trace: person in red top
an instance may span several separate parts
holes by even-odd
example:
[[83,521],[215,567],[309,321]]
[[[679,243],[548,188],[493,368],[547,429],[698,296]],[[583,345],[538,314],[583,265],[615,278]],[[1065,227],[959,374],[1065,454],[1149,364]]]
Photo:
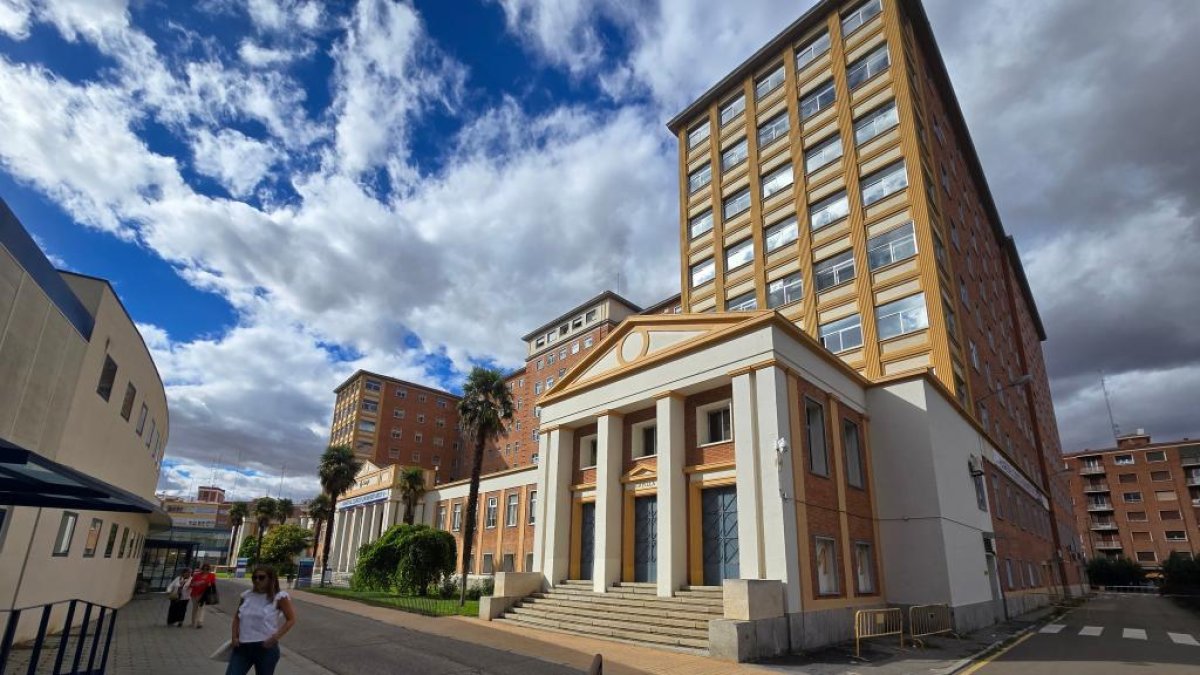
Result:
[[191,625],[196,628],[202,628],[205,610],[205,595],[209,588],[216,584],[216,576],[211,571],[211,565],[206,563],[202,565],[201,569],[192,575],[191,582],[189,587],[192,606]]

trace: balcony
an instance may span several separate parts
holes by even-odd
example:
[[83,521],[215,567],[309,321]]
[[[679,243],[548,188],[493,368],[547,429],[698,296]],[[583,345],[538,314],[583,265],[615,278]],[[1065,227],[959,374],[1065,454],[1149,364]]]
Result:
[[1107,501],[1097,501],[1095,502],[1088,502],[1087,509],[1090,512],[1095,512],[1112,511],[1113,509],[1112,503]]
[[1097,550],[1115,550],[1120,551],[1122,548],[1121,541],[1113,539],[1115,540],[1099,540],[1094,543],[1094,548]]
[[1101,465],[1082,465],[1080,471],[1080,475],[1093,475],[1104,474],[1106,469]]
[[1186,484],[1189,486],[1200,486],[1200,474],[1189,474],[1186,479]]
[[1086,493],[1101,492],[1109,492],[1109,487],[1107,483],[1102,481],[1100,482],[1085,484],[1082,490]]
[[1182,456],[1181,454],[1180,461],[1182,466],[1200,466],[1200,455],[1196,456]]
[[1092,521],[1090,529],[1094,531],[1114,531],[1118,529],[1115,520],[1102,520],[1100,521]]

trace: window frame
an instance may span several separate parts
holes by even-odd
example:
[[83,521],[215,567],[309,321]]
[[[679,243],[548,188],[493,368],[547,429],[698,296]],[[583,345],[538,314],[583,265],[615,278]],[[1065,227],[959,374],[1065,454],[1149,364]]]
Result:
[[837,102],[836,87],[834,80],[830,79],[815,87],[799,99],[798,108],[801,123],[835,107]]
[[[755,257],[753,237],[748,238],[738,241],[724,248],[725,272],[728,275],[753,263]],[[744,255],[744,259],[734,264],[734,255]]]
[[[898,127],[899,119],[896,103],[893,99],[864,114],[860,119],[855,121],[853,126],[856,146],[860,147],[894,128]],[[877,126],[876,122],[890,115],[891,124],[884,127]],[[866,138],[860,138],[862,131],[869,127],[874,131]]]
[[64,510],[61,515],[60,522],[56,536],[52,544],[52,557],[68,557],[73,543],[74,531],[79,519],[79,513],[74,511],[68,511]]
[[[861,490],[866,490],[866,476],[862,443],[862,434],[858,423],[851,419],[842,417],[843,449],[845,460],[846,481],[849,486]],[[854,434],[848,434],[852,429]],[[853,444],[853,452],[850,451]]]
[[[774,309],[788,305],[803,299],[803,273],[800,271],[796,271],[774,280],[768,281],[767,286],[767,308]],[[783,292],[783,302],[773,305],[771,300],[773,296],[772,286],[779,283],[780,285],[776,292]],[[795,298],[791,298],[788,289],[791,287],[799,287]],[[794,283],[786,283],[789,279],[794,279]]]
[[[793,214],[772,223],[764,228],[764,234],[763,238],[765,252],[766,256],[799,240],[799,221],[796,215]],[[786,232],[789,228],[793,235],[780,243],[779,244],[777,235],[781,232]],[[778,243],[772,244],[773,238]]]
[[[861,314],[857,312],[852,314],[820,325],[818,329],[819,339],[824,347],[835,354],[839,354],[861,348],[863,344]],[[839,336],[839,349],[833,349],[828,346],[826,342],[827,335],[825,329],[847,322],[847,326],[839,328],[835,331]],[[859,339],[858,343],[848,346],[845,345],[845,341],[840,337],[843,333],[855,329],[858,331]],[[848,323],[849,319],[856,319],[858,324],[852,325]]]
[[756,291],[751,290],[734,298],[727,299],[725,311],[732,312],[754,311],[758,309]]
[[[868,239],[867,244],[867,258],[869,271],[873,272],[888,266],[914,258],[920,252],[915,235],[915,223],[911,220]],[[882,258],[873,254],[886,248],[888,260],[882,263]],[[911,253],[904,254],[903,244],[911,244]],[[902,257],[898,257],[897,248],[901,251]]]
[[[891,62],[890,57],[890,51],[886,42],[847,66],[847,84],[850,90],[853,91],[890,69]],[[876,70],[872,71],[872,66],[878,66],[878,57],[882,53],[882,65]],[[855,83],[854,79],[858,72],[862,73]]]
[[[827,421],[824,404],[808,396],[804,396],[804,412],[805,450],[808,457],[807,468],[809,473],[825,478],[831,477]],[[822,466],[818,468],[816,447],[818,438],[814,436],[814,426],[812,417],[815,409],[820,415],[819,435],[820,455]]]
[[[861,178],[859,190],[864,209],[908,189],[910,182],[908,175],[906,160],[902,158]],[[890,180],[898,175],[903,177],[903,185],[895,184],[889,185]],[[883,186],[876,197],[874,192],[869,192],[877,186]]]
[[[855,558],[854,563],[856,580],[856,593],[860,595],[872,595],[877,593],[877,584],[875,580],[873,543],[863,540],[855,540],[852,546]],[[863,581],[864,577],[863,556],[862,552],[865,548],[867,563],[865,576],[867,583],[864,588]]]
[[[840,133],[835,133],[805,149],[804,156],[804,166],[806,175],[810,175],[828,166],[844,157],[844,147],[840,138]],[[836,155],[826,157],[824,151],[828,148],[834,146],[838,149]],[[819,164],[811,165],[812,161],[819,158],[823,160]]]
[[[841,596],[839,556],[837,550],[837,540],[833,537],[822,535],[814,535],[814,572],[817,577],[817,596],[822,597]],[[828,562],[828,579],[821,574],[822,560],[821,550],[824,546],[831,558]],[[826,581],[832,582],[832,589],[825,589]]]
[[[816,231],[832,225],[841,221],[848,217],[850,212],[850,205],[847,191],[842,189],[818,201],[809,204],[808,208],[811,231]],[[826,221],[818,224],[818,215],[834,211],[833,206],[839,202],[843,205],[837,211],[837,215]]]
[[[790,119],[787,111],[785,110],[767,120],[758,126],[756,130],[756,138],[759,151],[772,145],[782,138],[787,138],[790,134]],[[777,124],[782,120],[784,124],[783,130],[768,139],[764,140],[764,131],[770,130],[774,133],[777,129]]]
[[[784,62],[780,62],[776,67],[772,67],[768,72],[755,78],[754,85],[756,101],[760,101],[773,93],[784,85],[786,81],[786,70]],[[765,85],[769,86],[765,89],[761,88]]]
[[506,497],[506,510],[505,527],[516,527],[519,521],[520,503],[519,493],[512,493]]
[[[722,150],[720,158],[721,164],[721,171],[725,173],[739,166],[748,160],[748,138],[744,137],[726,149]],[[728,156],[740,147],[740,155],[735,161],[727,162]]]
[[764,202],[782,193],[795,185],[795,176],[792,164],[787,163],[760,177],[760,198]]
[[[697,288],[702,286],[715,280],[716,276],[715,258],[711,257],[689,266],[689,282],[692,288]],[[711,272],[701,281],[697,282],[697,271],[707,267],[711,268]]]
[[106,353],[97,385],[96,392],[104,401],[109,402],[111,399],[111,395],[116,383],[116,378],[119,371],[119,366],[110,354]]
[[[693,195],[711,184],[712,180],[712,169],[711,162],[707,162],[688,174],[688,183],[689,195]],[[696,177],[706,174],[701,182],[696,183]]]
[[706,118],[688,128],[687,135],[687,146],[688,150],[695,148],[706,140],[711,136],[711,128],[709,120]]
[[[853,249],[851,248],[818,261],[813,264],[813,274],[815,291],[819,294],[842,285],[853,281],[857,276],[857,265]],[[849,276],[843,279],[840,272],[849,268]],[[823,285],[821,279],[831,279],[830,283]]]
[[[875,307],[875,315],[878,338],[881,341],[902,337],[929,328],[928,313],[928,308],[924,292],[918,292]],[[885,320],[894,316],[899,317],[900,327],[899,332],[884,335]],[[897,310],[895,307],[918,298],[920,302],[920,307],[912,306]],[[912,325],[906,325],[909,315],[918,311],[920,318],[914,321]]]
[[[746,108],[745,95],[743,91],[726,99],[718,109],[718,120],[721,127],[725,126],[731,122],[737,119],[737,117],[744,114]],[[729,112],[735,107],[735,111]]]
[[[797,72],[802,70],[822,56],[830,51],[831,47],[831,38],[829,30],[826,29],[809,40],[802,46],[794,50],[794,61]],[[801,59],[806,54],[808,54],[807,58]],[[823,43],[823,48],[818,49]]]

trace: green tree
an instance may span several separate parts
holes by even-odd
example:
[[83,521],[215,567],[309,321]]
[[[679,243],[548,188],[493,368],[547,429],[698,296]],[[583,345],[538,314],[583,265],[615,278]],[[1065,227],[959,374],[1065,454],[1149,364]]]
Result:
[[276,501],[276,509],[275,518],[280,525],[285,524],[287,520],[291,517],[294,510],[294,504],[292,500],[287,498],[281,498]]
[[363,590],[390,591],[394,590],[425,596],[430,585],[453,574],[456,555],[455,539],[450,533],[423,525],[400,524],[389,528],[379,539],[360,548],[356,565],[351,581],[352,589]]
[[1190,556],[1186,556],[1174,550],[1162,564],[1163,582],[1162,591],[1166,593],[1189,595],[1200,595],[1200,561]]
[[[355,479],[362,466],[362,461],[356,457],[348,446],[331,446],[323,453],[319,466],[319,476],[322,487],[330,502],[330,511],[335,513],[337,502],[341,494],[345,492],[355,483]],[[332,527],[326,527],[323,547],[321,585],[325,584],[325,572],[328,567],[328,560],[332,543]]]
[[305,550],[312,543],[312,532],[295,524],[282,524],[272,528],[263,538],[261,554],[258,562],[276,567],[276,571],[285,575],[291,572],[294,567],[294,558]]
[[253,506],[253,514],[258,528],[256,554],[251,564],[258,564],[262,551],[262,542],[265,532],[276,515],[277,511],[277,502],[273,498],[267,497],[262,497],[255,500]]
[[[231,551],[241,531],[246,518],[248,515],[247,503],[243,502],[234,502],[230,507],[228,514],[228,518],[232,529],[231,534],[231,543],[230,547]],[[230,565],[237,561],[227,561]],[[238,557],[242,557],[239,551]]]
[[404,504],[403,523],[411,525],[414,523],[416,504],[426,492],[425,473],[420,467],[409,467],[402,470],[399,479],[400,496]]
[[308,502],[307,508],[310,517],[314,523],[314,541],[320,538],[320,533],[324,532],[323,528],[330,528],[333,516],[332,506],[327,495],[322,492]]
[[462,577],[460,588],[460,605],[465,605],[467,588],[468,563],[471,557],[477,519],[480,477],[485,448],[488,444],[496,441],[504,431],[506,422],[511,422],[513,415],[511,393],[505,383],[504,375],[499,370],[475,367],[468,376],[458,408],[464,438],[473,441],[473,452],[470,484],[463,538]]
[[1145,579],[1145,570],[1136,562],[1126,557],[1120,557],[1113,559],[1103,556],[1098,556],[1089,560],[1087,567],[1089,583],[1093,585],[1104,586],[1129,586],[1142,584]]

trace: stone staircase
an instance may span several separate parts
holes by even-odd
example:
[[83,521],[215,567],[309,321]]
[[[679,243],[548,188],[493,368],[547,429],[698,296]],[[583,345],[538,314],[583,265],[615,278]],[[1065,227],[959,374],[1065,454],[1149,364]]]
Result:
[[505,613],[500,620],[529,626],[536,629],[558,631],[698,654],[708,654],[708,621],[723,617],[723,596],[721,587],[686,587],[671,598],[656,597],[656,585],[652,583],[616,583],[608,593],[594,593],[592,581],[568,580],[554,587],[550,591],[531,594]]

